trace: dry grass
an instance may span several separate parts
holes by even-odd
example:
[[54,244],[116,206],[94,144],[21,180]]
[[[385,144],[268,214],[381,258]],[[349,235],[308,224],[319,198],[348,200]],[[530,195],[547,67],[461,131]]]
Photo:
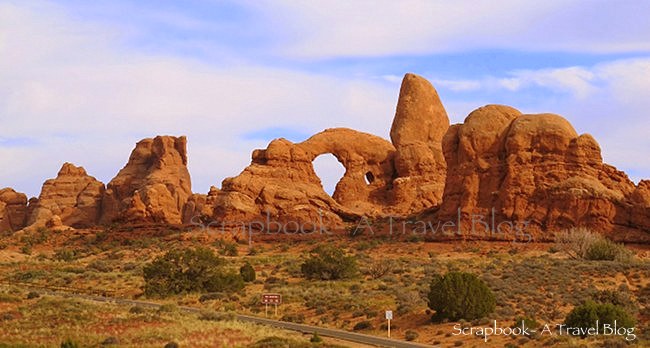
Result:
[[[294,241],[287,243],[258,243],[254,254],[250,256],[247,245],[237,244],[237,256],[224,256],[233,270],[248,262],[256,269],[257,279],[238,294],[214,294],[201,298],[202,294],[185,295],[167,299],[179,305],[190,305],[212,311],[234,311],[264,316],[264,308],[258,301],[262,292],[280,292],[285,302],[279,309],[279,318],[315,325],[352,330],[358,323],[368,321],[372,329],[360,330],[369,334],[384,335],[384,310],[391,309],[397,314],[393,324],[393,337],[404,338],[407,331],[418,332],[416,341],[430,343],[438,341],[447,345],[480,346],[482,341],[473,337],[460,339],[451,335],[453,323],[433,324],[424,299],[432,276],[450,271],[465,271],[475,273],[487,283],[497,296],[497,311],[489,318],[512,324],[516,317],[526,316],[541,322],[561,322],[570,309],[599,290],[627,291],[639,306],[641,332],[647,332],[649,318],[642,315],[650,311],[650,266],[647,247],[637,253],[641,256],[630,262],[596,262],[571,259],[547,244],[513,245],[506,243],[443,243],[376,241],[360,238],[338,237],[316,241]],[[245,346],[265,337],[278,335],[276,330],[227,321],[206,321],[180,313],[156,313],[132,314],[126,309],[88,303],[63,303],[56,306],[41,299],[24,300],[24,294],[15,294],[0,290],[0,314],[18,310],[22,317],[4,322],[0,331],[0,342],[25,343],[34,337],[45,345],[56,343],[52,340],[45,342],[48,335],[61,339],[69,335],[79,341],[95,345],[111,335],[128,344],[160,347],[169,340],[175,340],[183,346]],[[150,236],[139,242],[126,242],[115,236],[78,232],[70,236],[56,235],[56,242],[32,244],[32,255],[20,254],[14,239],[0,240],[7,248],[0,250],[0,273],[11,279],[51,286],[71,286],[90,292],[99,290],[118,297],[139,298],[142,291],[142,266],[172,247],[210,245],[218,252],[224,243],[215,243],[212,236],[201,236],[185,233]],[[301,277],[300,265],[316,243],[334,243],[356,255],[362,273],[357,278],[339,281],[307,281]],[[554,343],[547,337],[520,342],[506,338],[493,342],[501,346],[511,343],[521,346],[568,345],[578,341],[565,336]],[[60,260],[63,248],[73,249],[76,257]],[[71,313],[72,322],[60,317],[62,313]],[[27,315],[35,324],[30,327]],[[592,345],[595,341],[579,341]],[[17,296],[21,303],[12,302]]]

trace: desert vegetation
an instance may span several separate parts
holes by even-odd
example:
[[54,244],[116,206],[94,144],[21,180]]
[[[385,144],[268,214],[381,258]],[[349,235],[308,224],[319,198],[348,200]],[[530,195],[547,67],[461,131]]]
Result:
[[[30,342],[26,337],[36,332],[36,324],[27,327],[19,308],[29,309],[39,301],[59,301],[19,287],[22,283],[84,293],[149,300],[165,304],[160,310],[110,307],[107,311],[146,322],[164,322],[166,327],[179,325],[176,318],[187,317],[178,307],[189,306],[202,309],[202,313],[188,322],[197,324],[196,330],[208,330],[205,325],[232,325],[232,312],[264,316],[260,295],[266,292],[281,293],[284,299],[276,319],[378,335],[385,335],[386,325],[383,314],[386,309],[394,310],[393,337],[419,342],[480,346],[480,338],[451,336],[452,325],[475,326],[488,325],[491,319],[510,326],[522,321],[528,326],[549,323],[590,323],[594,311],[598,318],[634,319],[640,342],[647,339],[648,320],[645,316],[650,304],[650,271],[647,250],[616,245],[632,257],[596,260],[570,256],[559,243],[527,244],[463,242],[444,243],[365,236],[334,236],[316,240],[258,241],[251,247],[243,243],[219,241],[198,233],[170,230],[143,235],[138,242],[126,239],[133,231],[112,230],[83,233],[59,233],[44,241],[32,239],[30,256],[20,252],[19,236],[7,237],[1,241],[9,246],[1,251],[0,269],[6,280],[16,285],[0,292],[0,313],[7,327],[23,330],[26,334],[8,342],[8,330],[0,336],[0,342],[15,344]],[[523,346],[604,345],[605,338],[553,337],[535,335],[530,337],[496,338],[493,344]],[[79,311],[65,309],[63,305],[50,305],[50,315],[30,316],[34,322],[65,322],[63,313],[77,313],[83,321],[94,322],[102,312],[94,309],[95,304],[83,301]],[[103,335],[97,334],[77,336],[57,325],[56,342],[43,338],[41,342],[58,345],[68,337],[82,346],[99,343],[114,335],[121,343],[134,341],[135,334]],[[162,335],[150,345],[160,347],[170,342],[185,346],[201,335],[186,327],[181,335]],[[239,345],[266,344],[264,340],[277,335],[267,332]],[[309,345],[311,337],[280,337],[277,343],[287,340]],[[235,246],[236,252],[220,255],[225,242]],[[144,325],[133,319],[122,325],[126,327]]]

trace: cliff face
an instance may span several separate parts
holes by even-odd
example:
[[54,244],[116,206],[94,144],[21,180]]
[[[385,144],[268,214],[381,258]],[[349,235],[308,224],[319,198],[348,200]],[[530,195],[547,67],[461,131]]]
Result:
[[579,226],[586,226],[602,232],[640,228],[645,218],[631,217],[626,212],[635,199],[640,202],[645,194],[632,183],[624,173],[603,162],[598,144],[590,134],[578,135],[567,120],[555,114],[523,115],[518,111],[507,106],[489,105],[472,112],[462,124],[452,126],[446,135],[443,145],[448,168],[444,196],[437,218],[444,220],[456,218],[459,210],[466,225],[471,224],[472,215],[493,216],[498,221],[526,221],[530,224],[527,230],[536,234]]
[[[416,216],[426,220],[459,221],[467,229],[476,216],[496,222],[527,222],[530,234],[543,237],[555,231],[576,226],[584,226],[628,240],[650,240],[650,180],[634,185],[623,172],[603,162],[598,143],[588,134],[579,135],[565,118],[552,114],[525,115],[512,107],[489,104],[472,112],[462,123],[450,126],[446,112],[434,87],[422,77],[408,73],[403,80],[390,134],[391,142],[376,136],[344,128],[325,130],[300,143],[274,139],[267,148],[253,151],[251,164],[235,177],[225,179],[220,189],[213,186],[208,194],[192,194],[188,169],[185,137],[159,136],[138,141],[126,165],[106,187],[79,167],[65,163],[56,178],[46,181],[39,197],[27,201],[27,197],[8,188],[0,190],[0,231],[21,229],[27,225],[49,224],[79,227],[113,223],[157,223],[176,224],[206,221],[241,223],[271,221],[295,224],[288,229],[315,229],[319,223],[333,229],[363,217],[380,218],[384,217],[407,218]],[[346,169],[332,197],[325,192],[311,162],[322,154],[333,154]]]

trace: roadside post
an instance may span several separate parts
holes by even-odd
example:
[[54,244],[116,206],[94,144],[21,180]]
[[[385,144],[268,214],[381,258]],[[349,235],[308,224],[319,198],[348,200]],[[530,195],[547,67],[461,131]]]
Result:
[[385,317],[387,321],[387,335],[389,339],[391,336],[391,321],[393,318],[393,312],[390,310],[386,310],[385,315]]
[[261,301],[265,306],[265,317],[268,317],[268,308],[269,304],[275,305],[275,309],[274,314],[277,318],[278,312],[278,305],[282,303],[282,298],[281,294],[269,293],[264,293],[266,294],[262,294],[262,301]]

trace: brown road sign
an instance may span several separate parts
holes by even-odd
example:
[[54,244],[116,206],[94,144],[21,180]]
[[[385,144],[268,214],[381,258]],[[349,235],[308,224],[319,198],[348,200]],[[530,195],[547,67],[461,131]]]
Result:
[[262,304],[273,304],[277,305],[282,303],[282,295],[278,294],[267,293],[262,295]]

